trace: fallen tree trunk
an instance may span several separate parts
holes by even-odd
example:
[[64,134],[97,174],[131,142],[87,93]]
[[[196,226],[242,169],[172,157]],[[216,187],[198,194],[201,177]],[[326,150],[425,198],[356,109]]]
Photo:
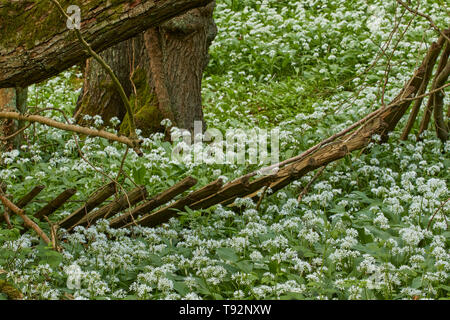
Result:
[[[193,209],[204,209],[217,204],[226,205],[232,204],[236,198],[248,197],[256,199],[260,190],[265,187],[270,187],[273,193],[280,190],[292,182],[299,179],[307,173],[344,157],[353,151],[366,147],[370,142],[373,135],[377,134],[381,136],[382,141],[386,141],[388,137],[388,133],[394,130],[396,126],[412,102],[411,98],[416,96],[430,63],[430,59],[431,51],[436,50],[436,46],[432,46],[429,52],[419,68],[417,69],[412,77],[398,95],[387,107],[377,110],[371,117],[366,120],[358,130],[354,131],[348,130],[344,130],[345,134],[337,139],[334,139],[326,144],[319,143],[319,147],[312,152],[304,154],[304,156],[294,158],[283,161],[286,164],[276,173],[269,175],[263,176],[252,181],[248,182],[248,179],[253,175],[247,175],[230,182],[215,194],[190,206]],[[259,171],[265,171],[264,168]]]
[[[89,56],[83,46],[67,26],[67,22],[50,1],[39,1],[19,0],[13,2],[5,1],[0,2],[0,88],[17,87],[24,87],[47,79],[76,64],[86,60]],[[98,52],[137,35],[193,8],[208,5],[212,0],[119,0],[115,1],[79,0],[65,0],[60,2],[65,9],[70,5],[78,5],[81,10],[81,34],[94,50]]]

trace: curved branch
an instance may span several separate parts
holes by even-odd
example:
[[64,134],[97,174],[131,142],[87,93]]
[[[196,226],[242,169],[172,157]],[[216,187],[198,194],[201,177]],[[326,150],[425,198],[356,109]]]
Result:
[[13,119],[21,121],[34,122],[43,124],[52,127],[67,131],[69,131],[89,136],[100,137],[112,141],[118,142],[134,148],[135,144],[140,142],[129,138],[124,136],[118,136],[112,133],[102,130],[92,129],[84,127],[77,125],[65,124],[49,118],[37,115],[25,115],[15,112],[0,112],[0,118],[7,119]]

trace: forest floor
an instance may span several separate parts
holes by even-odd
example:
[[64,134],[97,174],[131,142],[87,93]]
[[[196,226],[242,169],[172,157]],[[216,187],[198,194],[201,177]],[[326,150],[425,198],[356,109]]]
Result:
[[[20,235],[20,218],[12,218],[14,229],[0,228],[0,279],[15,285],[27,299],[402,299],[437,299],[450,297],[450,230],[448,226],[450,202],[444,203],[448,198],[450,143],[442,144],[436,137],[432,126],[418,143],[412,133],[407,141],[399,140],[406,116],[384,145],[373,143],[363,152],[356,152],[327,167],[300,202],[296,199],[313,176],[313,172],[273,195],[268,192],[260,206],[249,200],[237,199],[242,206],[240,213],[219,205],[202,211],[190,211],[157,228],[110,229],[105,219],[86,229],[79,226],[71,235],[60,229],[62,253],[49,250],[32,231]],[[395,1],[331,0],[318,1],[218,0],[215,17],[220,32],[211,48],[211,59],[203,81],[204,112],[208,127],[226,131],[232,129],[237,138],[252,142],[253,136],[242,136],[238,129],[278,129],[280,133],[280,161],[294,156],[378,108],[384,100],[389,101],[398,93],[437,36],[426,20],[404,12]],[[81,159],[72,134],[36,124],[27,130],[27,142],[20,149],[3,154],[0,177],[16,200],[41,183],[47,187],[37,200],[25,208],[31,214],[66,188],[79,190],[71,200],[83,200],[93,191],[108,182],[101,171],[116,177],[126,147],[97,138],[85,138],[80,141],[81,152],[96,168]],[[194,162],[177,163],[171,160],[172,145],[163,139],[163,133],[144,138],[142,159],[130,150],[122,169],[136,183],[146,185],[151,196],[189,175],[198,179],[200,187],[220,177],[227,181],[258,168],[262,164],[198,164]],[[81,74],[74,68],[42,84],[30,88],[29,106],[59,107],[71,115],[79,92]],[[431,16],[438,26],[450,26],[450,19],[443,8],[445,1],[422,0],[419,10]],[[69,202],[51,218],[56,222],[79,206],[79,202]],[[398,27],[384,55],[367,71],[397,23]],[[49,110],[47,116],[64,122],[60,114]],[[384,93],[382,89],[388,66],[390,70]],[[134,184],[127,178],[123,186],[129,190]],[[43,230],[49,232],[47,223],[41,223]],[[448,94],[444,105],[450,103]]]

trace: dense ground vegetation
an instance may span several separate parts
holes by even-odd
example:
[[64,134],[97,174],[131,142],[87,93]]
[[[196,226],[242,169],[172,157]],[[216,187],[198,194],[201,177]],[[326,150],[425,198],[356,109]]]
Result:
[[[372,144],[363,152],[357,152],[328,167],[299,204],[297,196],[312,177],[312,173],[273,195],[267,195],[258,210],[252,201],[239,199],[243,208],[239,213],[218,205],[203,212],[191,211],[158,228],[110,229],[104,220],[86,229],[80,227],[72,235],[61,230],[63,252],[59,254],[49,249],[31,232],[20,235],[20,218],[13,218],[15,229],[0,228],[0,279],[13,283],[28,299],[107,299],[276,299],[280,298],[335,299],[433,299],[450,297],[450,231],[448,227],[448,192],[450,143],[442,144],[430,128],[419,143],[411,135],[409,141],[399,142],[400,131],[395,131],[386,144]],[[280,159],[295,155],[379,107],[383,99],[389,101],[408,79],[430,43],[437,37],[426,20],[404,12],[394,1],[321,1],[219,0],[215,15],[220,32],[211,49],[211,60],[204,76],[204,111],[208,126],[224,130],[232,128],[280,128]],[[78,141],[83,155],[96,169],[79,156],[77,143],[70,133],[37,125],[27,129],[27,142],[18,150],[3,154],[0,177],[8,186],[8,192],[18,199],[39,183],[47,188],[25,211],[31,213],[66,188],[77,188],[76,200],[85,199],[94,190],[109,181],[99,170],[116,177],[126,147],[99,139],[85,138]],[[146,184],[150,195],[163,190],[188,175],[196,177],[202,185],[218,177],[228,180],[255,169],[258,165],[179,164],[170,160],[171,144],[163,141],[163,133],[144,138],[143,159],[130,151],[124,166],[125,173],[138,184]],[[81,74],[74,69],[31,89],[28,105],[61,109],[71,115],[79,91]],[[421,1],[420,10],[432,16],[439,26],[448,26],[450,20],[436,0]],[[368,72],[364,72],[372,64],[397,22],[399,26],[387,51]],[[51,219],[58,220],[80,205],[71,201]],[[66,286],[77,273],[82,275],[79,289]],[[65,121],[59,112],[50,109],[46,115]],[[388,64],[390,71],[385,93],[382,89]],[[131,179],[124,179],[124,188],[133,187]]]

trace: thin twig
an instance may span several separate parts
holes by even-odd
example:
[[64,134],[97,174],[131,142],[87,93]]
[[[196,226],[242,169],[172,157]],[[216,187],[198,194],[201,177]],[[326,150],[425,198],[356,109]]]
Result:
[[123,170],[123,168],[126,158],[127,155],[129,150],[129,147],[127,146],[126,150],[122,158],[121,163],[116,179],[118,181]]
[[405,101],[412,101],[424,98],[444,89],[450,86],[450,83],[448,83],[438,88],[431,90],[428,92],[424,94],[409,98],[402,99]]
[[301,202],[302,199],[307,193],[312,184],[316,181],[326,168],[326,164],[325,166],[321,167],[318,171],[308,183],[299,195],[297,200],[299,201],[297,202]]
[[406,3],[401,0],[395,0],[406,9],[412,13],[423,17],[428,20],[431,26],[441,35],[448,41],[450,42],[450,38],[441,30],[437,27],[433,20],[430,16],[413,9],[409,7]]
[[265,186],[260,197],[256,206],[256,210],[258,211],[261,205],[263,199],[267,191],[268,187],[269,186]]
[[[431,223],[436,215],[439,211],[439,210],[443,208],[446,203],[450,201],[450,198],[449,198],[442,203],[441,204],[434,213],[428,223],[427,227],[427,231],[429,230]],[[445,218],[445,215],[444,216]]]
[[44,216],[44,218],[50,226],[51,236],[51,241],[53,249],[58,252],[61,252],[61,248],[58,246],[57,231],[58,226],[52,223],[47,216]]
[[0,137],[0,141],[6,141],[11,139],[18,135],[27,129],[31,126],[31,123],[29,124],[28,125],[21,128],[12,134],[8,136]]

